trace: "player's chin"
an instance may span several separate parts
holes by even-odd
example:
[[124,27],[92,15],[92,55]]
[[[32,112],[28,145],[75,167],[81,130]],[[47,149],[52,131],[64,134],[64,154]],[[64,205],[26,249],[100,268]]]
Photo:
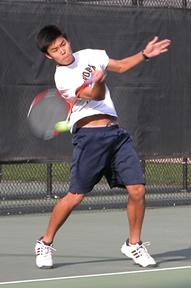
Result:
[[67,57],[63,59],[57,62],[60,64],[58,65],[67,66],[73,63],[74,61],[74,59],[70,57]]

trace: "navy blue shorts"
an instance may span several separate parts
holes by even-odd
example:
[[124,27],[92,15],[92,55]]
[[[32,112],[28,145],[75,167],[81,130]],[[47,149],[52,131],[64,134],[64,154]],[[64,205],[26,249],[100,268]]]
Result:
[[71,168],[71,180],[69,190],[72,193],[84,194],[90,192],[96,184],[100,181],[103,176],[105,176],[110,187],[125,187],[126,185],[145,184],[142,169],[137,155],[132,146],[132,141],[130,136],[123,128],[119,128],[117,124],[112,126],[106,127],[80,128],[73,136],[72,142],[74,146],[73,157]]

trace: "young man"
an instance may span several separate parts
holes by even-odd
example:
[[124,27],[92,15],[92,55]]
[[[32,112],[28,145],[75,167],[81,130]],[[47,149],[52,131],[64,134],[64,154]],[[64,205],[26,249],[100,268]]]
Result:
[[65,32],[59,27],[55,25],[47,25],[40,30],[36,38],[38,48],[50,59],[53,59],[57,64],[55,74],[55,81],[57,88],[65,99],[70,103],[75,96],[76,90],[87,79],[93,74],[95,77],[92,85],[85,88],[76,102],[73,108],[70,120],[72,128],[74,149],[71,170],[71,181],[68,194],[56,204],[53,210],[49,224],[45,234],[37,242],[35,247],[36,257],[36,263],[39,268],[52,268],[53,264],[52,255],[52,245],[55,234],[66,220],[72,211],[83,199],[86,194],[92,190],[95,184],[99,182],[104,174],[110,187],[125,187],[128,192],[127,212],[129,223],[129,237],[126,242],[122,245],[121,252],[143,267],[146,267],[150,265],[155,266],[156,262],[149,254],[144,244],[141,240],[141,231],[145,208],[145,182],[139,160],[135,152],[132,147],[131,139],[128,133],[123,129],[118,127],[117,120],[117,114],[110,96],[110,92],[104,82],[106,75],[103,70],[119,73],[124,73],[136,66],[142,62],[167,51],[171,41],[167,39],[158,42],[158,36],[149,42],[144,50],[130,57],[119,60],[110,59],[107,55],[105,51],[99,50],[87,49],[72,53],[70,42]]

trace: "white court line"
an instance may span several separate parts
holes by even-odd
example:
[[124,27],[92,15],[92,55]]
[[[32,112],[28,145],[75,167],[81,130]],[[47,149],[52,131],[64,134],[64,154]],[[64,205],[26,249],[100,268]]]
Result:
[[61,280],[75,279],[84,278],[100,277],[107,276],[128,275],[126,274],[137,274],[141,273],[156,272],[165,271],[176,270],[191,269],[191,266],[184,266],[180,267],[162,268],[157,269],[147,270],[131,271],[125,272],[119,272],[109,273],[99,274],[85,275],[71,276],[52,278],[36,279],[26,280],[16,281],[4,282],[0,282],[0,285],[13,284],[29,283],[36,282],[50,281]]

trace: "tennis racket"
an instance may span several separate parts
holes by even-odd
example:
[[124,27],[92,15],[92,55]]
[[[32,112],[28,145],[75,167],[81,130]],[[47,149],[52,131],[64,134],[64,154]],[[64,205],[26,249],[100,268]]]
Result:
[[87,80],[76,90],[77,92],[71,104],[70,104],[63,98],[58,90],[53,88],[44,91],[37,95],[33,101],[31,105],[27,116],[29,124],[34,135],[45,140],[48,140],[56,136],[61,132],[69,131],[70,129],[69,121],[71,113],[72,113],[72,109],[77,99],[84,88],[92,84],[94,77],[93,75]]

